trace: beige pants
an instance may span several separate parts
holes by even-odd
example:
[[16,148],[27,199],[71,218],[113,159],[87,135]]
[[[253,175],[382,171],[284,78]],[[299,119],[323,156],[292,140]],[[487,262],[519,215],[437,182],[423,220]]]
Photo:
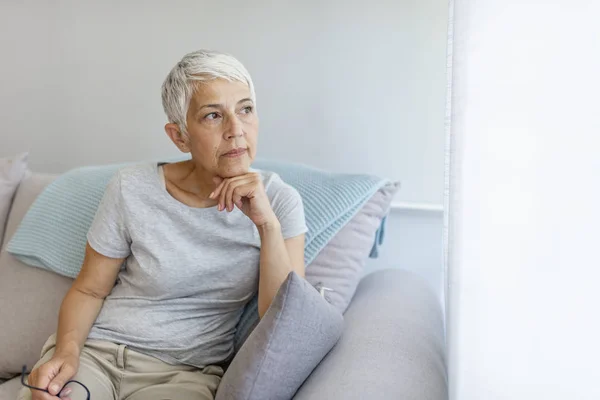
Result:
[[[105,341],[87,339],[81,354],[79,370],[73,379],[83,383],[90,392],[92,400],[161,400],[165,399],[182,400],[192,399],[199,400],[213,400],[224,370],[217,366],[208,366],[201,370],[194,367],[182,365],[171,365],[153,357],[133,351],[125,346]],[[53,356],[55,345],[55,335],[52,335],[43,346],[41,359],[36,363],[35,368],[48,361]],[[78,384],[68,384],[73,390],[69,397],[73,400],[86,399],[85,390]],[[31,400],[31,390],[24,387],[19,393],[18,400]]]

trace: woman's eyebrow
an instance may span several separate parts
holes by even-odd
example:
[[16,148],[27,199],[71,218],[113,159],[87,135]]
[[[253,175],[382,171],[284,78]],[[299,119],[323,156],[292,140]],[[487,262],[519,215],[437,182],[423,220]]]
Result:
[[204,108],[219,108],[223,106],[220,104],[207,104],[205,105],[201,105],[203,106],[199,107],[197,111],[199,111],[203,109]]
[[[205,104],[198,108],[196,112],[200,112],[203,108],[220,108],[224,106],[221,104]],[[246,98],[239,100],[237,104],[240,104],[248,101],[252,102],[252,99],[250,98]]]

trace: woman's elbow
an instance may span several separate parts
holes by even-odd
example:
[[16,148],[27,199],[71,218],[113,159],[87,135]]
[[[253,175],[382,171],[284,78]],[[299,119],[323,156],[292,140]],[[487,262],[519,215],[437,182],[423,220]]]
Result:
[[104,300],[110,293],[110,291],[103,288],[86,287],[81,285],[73,285],[71,289],[74,292],[92,298],[99,300]]

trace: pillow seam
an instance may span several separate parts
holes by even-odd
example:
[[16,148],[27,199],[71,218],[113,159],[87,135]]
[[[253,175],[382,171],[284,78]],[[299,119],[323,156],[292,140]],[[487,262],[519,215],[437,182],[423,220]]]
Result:
[[[274,334],[271,334],[266,347],[265,348],[265,353],[263,356],[258,369],[258,373],[255,377],[250,390],[245,398],[248,400],[254,389],[259,376],[262,372],[262,368],[267,357],[267,355],[272,343]],[[283,301],[282,306],[278,314],[280,314],[284,310],[286,305],[289,292],[289,285],[292,283],[290,282],[287,283],[288,286]],[[280,322],[280,318],[278,317],[273,328],[273,333],[277,331],[277,328]],[[288,276],[291,282],[290,274]]]

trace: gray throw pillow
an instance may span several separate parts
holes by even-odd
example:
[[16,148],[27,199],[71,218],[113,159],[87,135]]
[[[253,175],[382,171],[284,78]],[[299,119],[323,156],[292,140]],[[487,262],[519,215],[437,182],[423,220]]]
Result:
[[324,292],[326,299],[342,313],[346,310],[362,277],[365,264],[368,258],[374,243],[377,230],[381,225],[383,218],[388,214],[392,200],[399,187],[399,183],[389,183],[376,192],[358,212],[331,240],[306,268],[306,279],[315,287],[325,287],[331,290]]
[[322,298],[319,292],[306,281],[295,273],[291,272],[281,287],[268,310],[232,361],[222,380],[216,395],[216,400],[250,400],[291,399],[298,389],[324,357],[333,347],[341,336],[343,328],[343,318],[340,312]]

